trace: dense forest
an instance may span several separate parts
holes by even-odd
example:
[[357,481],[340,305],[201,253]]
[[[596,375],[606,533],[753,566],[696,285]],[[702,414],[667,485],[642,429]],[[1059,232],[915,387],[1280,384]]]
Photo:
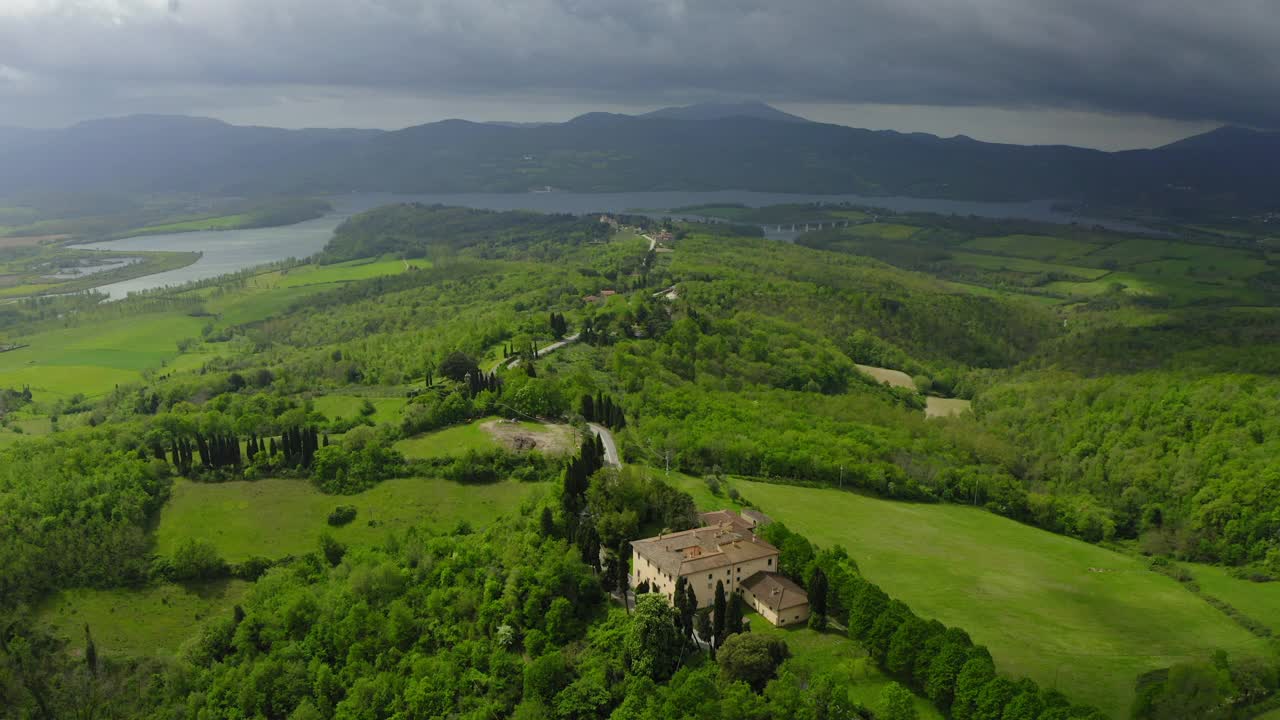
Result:
[[[173,345],[201,352],[199,364],[153,370],[92,397],[43,398],[41,388],[0,388],[0,413],[49,413],[52,430],[0,449],[0,698],[11,717],[528,718],[911,718],[915,712],[887,713],[851,701],[836,670],[817,672],[776,637],[703,615],[643,593],[630,604],[619,601],[630,540],[695,523],[694,499],[646,469],[837,488],[908,502],[976,505],[1036,527],[1160,559],[1218,562],[1261,581],[1280,576],[1276,382],[1265,376],[1274,328],[1239,308],[1200,304],[1178,308],[1115,292],[1063,309],[1016,293],[984,292],[825,240],[792,244],[734,235],[722,226],[666,223],[672,252],[657,252],[643,235],[660,223],[625,217],[623,231],[595,216],[580,217],[400,204],[351,218],[313,263],[292,263],[262,271],[281,282],[390,257],[396,273],[323,284],[252,315],[243,306],[270,298],[271,285],[251,274],[103,306],[73,298],[26,302],[9,310],[9,334],[166,314],[207,325]],[[814,595],[819,629],[856,643],[909,707],[913,692],[951,718],[1098,718],[1100,713],[997,664],[964,630],[920,617],[859,573],[855,552],[817,547],[778,522],[765,535],[782,549],[781,569]],[[510,481],[534,490],[515,512],[477,528],[461,520],[446,530],[420,523],[350,545],[318,530],[311,552],[225,559],[207,539],[192,539],[160,553],[154,532],[162,508],[179,488],[288,478],[332,500],[331,527],[370,523],[349,498],[398,480],[427,476],[474,488]],[[136,588],[230,578],[254,582],[252,591],[168,660],[124,659],[94,645],[92,626],[84,629],[86,652],[74,654],[38,618],[42,599],[69,588]],[[1276,690],[1274,667],[1225,656],[1210,663],[1178,663],[1140,683],[1138,717],[1173,717],[1196,701],[1224,718],[1239,717]],[[496,417],[565,424],[587,439],[571,455],[494,448],[413,457],[404,442]],[[607,469],[587,422],[613,428],[625,467]],[[927,396],[972,399],[974,412],[946,419],[926,417]],[[858,364],[905,371],[914,387],[881,385]],[[1201,325],[1238,342],[1219,354],[1208,341],[1182,343]],[[327,395],[365,398],[354,414],[321,410]],[[716,630],[712,649],[698,643],[704,621]],[[1184,698],[1206,682],[1212,697]],[[385,414],[370,399],[397,400]],[[573,338],[545,356],[537,348]]]

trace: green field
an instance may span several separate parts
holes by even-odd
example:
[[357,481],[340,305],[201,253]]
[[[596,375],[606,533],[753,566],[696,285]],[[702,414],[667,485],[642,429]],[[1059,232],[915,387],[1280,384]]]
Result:
[[1074,239],[1043,235],[1014,234],[1014,235],[980,237],[961,245],[964,249],[999,255],[1056,262],[1069,261],[1096,251],[1100,245]]
[[1051,263],[1027,258],[963,252],[954,252],[950,254],[955,263],[988,270],[1005,270],[1024,273],[1054,273],[1083,278],[1087,280],[1095,280],[1108,274],[1107,270],[1103,269]]
[[[168,502],[162,510],[156,536],[158,554],[169,555],[180,542],[190,537],[212,540],[226,561],[235,562],[254,556],[281,557],[314,551],[320,534],[329,529],[342,543],[377,544],[392,531],[400,532],[421,522],[439,530],[450,530],[462,519],[479,528],[516,511],[527,498],[546,489],[541,485],[510,482],[465,486],[440,479],[405,478],[386,480],[371,489],[353,496],[323,495],[305,480],[281,479],[203,484],[179,479]],[[354,522],[340,528],[329,528],[326,518],[337,505],[356,505],[358,514]]]
[[[1137,674],[1182,660],[1207,657],[1217,647],[1236,655],[1270,653],[1267,646],[1171,579],[1148,571],[1141,561],[1069,538],[1040,531],[981,510],[953,505],[918,505],[879,500],[830,489],[811,489],[741,480],[734,483],[747,499],[820,545],[843,544],[869,578],[925,616],[966,629],[978,643],[987,644],[1002,671],[1013,676],[1028,676],[1045,686],[1059,688],[1078,701],[1092,703],[1117,718],[1127,712]],[[709,499],[701,480],[682,481],[702,487],[700,501]],[[728,504],[711,498],[716,507]]]
[[227,230],[242,228],[253,219],[251,214],[235,214],[229,215],[203,218],[157,225],[153,225],[129,231],[125,236],[135,236],[200,231]]
[[845,231],[856,237],[867,237],[892,240],[905,240],[914,235],[920,228],[908,225],[877,222],[852,226]]
[[308,265],[290,269],[282,274],[277,287],[282,288],[290,288],[310,285],[349,282],[381,276],[399,274],[411,268],[418,269],[426,269],[431,267],[431,262],[424,259],[403,260],[399,259],[364,259],[329,265]]
[[20,338],[28,347],[0,354],[0,386],[15,387],[30,385],[38,402],[79,393],[94,397],[111,391],[115,385],[136,381],[143,369],[157,367],[178,355],[177,340],[198,335],[205,320],[172,312],[102,320],[81,326],[51,330]]
[[1246,278],[1267,270],[1266,259],[1259,253],[1210,245],[1142,238],[1131,238],[1101,249],[1079,259],[1081,263],[1095,265],[1110,260],[1125,268],[1166,260],[1183,260],[1206,272],[1218,273],[1225,277]]
[[127,589],[98,590],[80,589],[63,591],[49,598],[39,609],[41,619],[49,623],[56,634],[67,640],[72,651],[82,651],[85,646],[84,625],[89,625],[98,652],[107,655],[135,657],[171,657],[210,618],[226,613],[245,596],[251,587],[251,583],[230,579],[190,585],[164,584],[135,590]]
[[349,419],[359,417],[366,398],[373,404],[375,411],[371,418],[376,423],[397,423],[408,400],[403,397],[364,397],[352,395],[326,395],[313,399],[315,409],[331,419]]
[[395,448],[411,459],[426,459],[462,455],[469,451],[482,451],[498,449],[499,445],[493,435],[483,429],[479,420],[468,424],[460,425],[402,440],[396,443]]
[[1245,615],[1266,625],[1276,634],[1280,636],[1280,582],[1258,583],[1231,577],[1223,567],[1189,564],[1186,566],[1205,594],[1218,598],[1234,607]]
[[[793,656],[788,665],[812,672],[832,672],[843,680],[851,701],[864,705],[879,713],[885,710],[880,705],[880,696],[892,680],[880,671],[857,643],[837,631],[820,633],[803,626],[777,628],[757,614],[749,612],[746,616],[752,633],[780,637],[785,640]],[[942,720],[942,714],[924,698],[915,697],[915,706],[920,720]]]

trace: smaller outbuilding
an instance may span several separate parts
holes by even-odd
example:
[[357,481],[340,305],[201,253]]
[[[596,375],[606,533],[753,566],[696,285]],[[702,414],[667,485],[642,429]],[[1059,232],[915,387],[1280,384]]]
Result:
[[752,609],[774,625],[779,627],[806,623],[810,615],[810,607],[807,593],[793,581],[777,572],[758,572],[740,583],[739,589],[747,603]]

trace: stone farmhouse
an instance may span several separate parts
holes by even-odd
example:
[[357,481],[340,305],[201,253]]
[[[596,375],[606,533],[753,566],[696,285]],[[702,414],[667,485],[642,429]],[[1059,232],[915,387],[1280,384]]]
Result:
[[775,625],[792,625],[807,622],[810,613],[807,595],[801,588],[778,572],[779,550],[758,537],[754,529],[769,522],[768,517],[754,510],[744,510],[741,514],[726,510],[701,513],[702,527],[658,536],[632,542],[632,588],[647,582],[652,590],[672,601],[677,580],[682,576],[694,591],[700,608],[713,605],[717,581],[724,584],[725,593],[738,592],[748,606]]

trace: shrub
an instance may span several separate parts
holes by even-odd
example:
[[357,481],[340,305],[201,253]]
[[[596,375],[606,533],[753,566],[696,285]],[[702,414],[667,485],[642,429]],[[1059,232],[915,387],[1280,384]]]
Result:
[[229,566],[220,556],[215,546],[209,540],[189,538],[181,543],[175,551],[170,561],[171,577],[178,581],[201,580],[223,577],[229,574]]
[[357,508],[352,505],[339,505],[330,513],[327,520],[329,525],[337,527],[345,525],[353,521],[357,514]]
[[254,556],[240,563],[232,565],[230,572],[233,577],[248,581],[255,581],[263,575],[273,565],[272,561],[264,557]]

